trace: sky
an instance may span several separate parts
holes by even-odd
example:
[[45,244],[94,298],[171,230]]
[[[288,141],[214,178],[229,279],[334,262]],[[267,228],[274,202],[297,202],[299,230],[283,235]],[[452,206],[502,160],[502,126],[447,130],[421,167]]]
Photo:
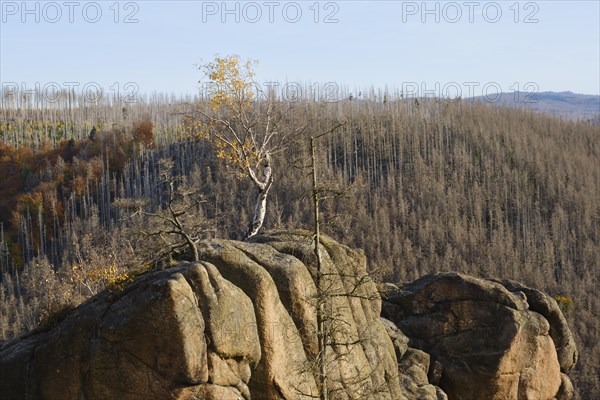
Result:
[[490,92],[538,91],[567,91],[600,95],[600,1],[368,1],[118,1],[86,1],[26,2],[1,0],[0,5],[0,80],[4,90],[27,90],[35,87],[48,88],[102,89],[106,92],[137,95],[156,92],[179,95],[194,94],[201,90],[199,66],[219,55],[236,55],[258,61],[256,81],[260,84],[323,93],[341,88],[392,88],[416,95],[461,96],[480,96]]

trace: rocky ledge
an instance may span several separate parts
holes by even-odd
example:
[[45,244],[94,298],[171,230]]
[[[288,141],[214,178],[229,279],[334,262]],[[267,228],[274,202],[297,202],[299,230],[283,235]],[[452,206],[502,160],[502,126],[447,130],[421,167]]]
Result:
[[[250,400],[313,399],[317,393],[318,374],[313,361],[317,358],[315,264],[310,235],[305,232],[279,232],[257,236],[251,243],[211,239],[200,243],[201,263],[182,262],[169,269],[147,273],[121,289],[105,291],[74,310],[65,320],[48,331],[0,344],[0,391],[3,399],[155,399]],[[566,372],[575,364],[577,353],[571,334],[554,300],[542,293],[508,281],[487,281],[456,274],[434,274],[404,286],[386,285],[383,304],[378,289],[366,273],[366,261],[362,253],[322,237],[327,320],[326,384],[332,400],[356,399],[423,400],[464,399],[567,400],[573,393]]]
[[518,400],[549,399],[566,400],[573,398],[573,388],[566,374],[576,364],[578,353],[573,338],[562,313],[554,299],[539,291],[508,280],[484,280],[456,273],[438,273],[424,277],[404,286],[386,285],[382,315],[396,323],[399,329],[410,338],[409,343],[430,355],[432,366],[429,375],[430,382],[442,387],[450,399],[473,400]]

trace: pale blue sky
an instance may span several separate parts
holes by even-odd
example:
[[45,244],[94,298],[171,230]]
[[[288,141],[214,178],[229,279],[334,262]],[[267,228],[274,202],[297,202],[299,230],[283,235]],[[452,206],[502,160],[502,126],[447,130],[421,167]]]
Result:
[[[259,82],[275,81],[314,82],[321,86],[333,81],[353,87],[416,87],[441,92],[446,85],[454,92],[458,86],[465,98],[470,90],[480,96],[485,85],[505,91],[522,90],[527,82],[533,82],[540,91],[570,91],[589,94],[600,94],[600,1],[508,1],[440,2],[370,1],[228,2],[226,6],[232,13],[224,14],[223,2],[189,1],[97,1],[75,1],[71,7],[64,2],[29,2],[25,11],[21,1],[3,1],[1,5],[0,34],[0,82],[23,82],[30,88],[35,84],[78,82],[81,86],[94,81],[107,91],[115,82],[121,87],[133,81],[142,93],[159,92],[182,94],[194,94],[201,76],[193,65],[209,60],[216,54],[234,54],[259,60],[257,68]],[[137,23],[123,23],[127,15]],[[433,13],[424,15],[423,4]],[[329,14],[331,24],[324,21]]]

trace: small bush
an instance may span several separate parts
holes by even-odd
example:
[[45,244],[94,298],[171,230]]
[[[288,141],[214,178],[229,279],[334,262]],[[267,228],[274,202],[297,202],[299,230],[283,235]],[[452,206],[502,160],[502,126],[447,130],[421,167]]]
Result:
[[574,305],[574,301],[570,298],[565,296],[558,295],[554,297],[554,298],[559,306],[563,313],[567,313],[571,310]]

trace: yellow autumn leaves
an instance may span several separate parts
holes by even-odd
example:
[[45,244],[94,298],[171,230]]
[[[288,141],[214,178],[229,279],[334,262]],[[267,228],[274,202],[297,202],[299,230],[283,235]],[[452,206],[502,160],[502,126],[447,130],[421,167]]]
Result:
[[254,166],[260,159],[260,154],[257,148],[257,144],[251,132],[254,104],[256,98],[254,80],[255,73],[253,69],[255,62],[250,60],[242,62],[237,55],[218,57],[204,65],[200,68],[207,80],[202,82],[203,92],[207,102],[199,105],[200,111],[197,116],[185,115],[184,123],[192,135],[202,139],[209,139],[215,147],[217,157],[223,160],[230,166],[234,167],[243,177],[250,165]]
[[252,68],[253,62],[249,60],[241,64],[239,57],[235,56],[215,57],[214,61],[208,63],[201,68],[209,80],[206,90],[212,110],[216,112],[223,108],[226,108],[232,111],[241,112],[249,110],[252,102],[255,96],[253,90],[253,79],[255,74]]

